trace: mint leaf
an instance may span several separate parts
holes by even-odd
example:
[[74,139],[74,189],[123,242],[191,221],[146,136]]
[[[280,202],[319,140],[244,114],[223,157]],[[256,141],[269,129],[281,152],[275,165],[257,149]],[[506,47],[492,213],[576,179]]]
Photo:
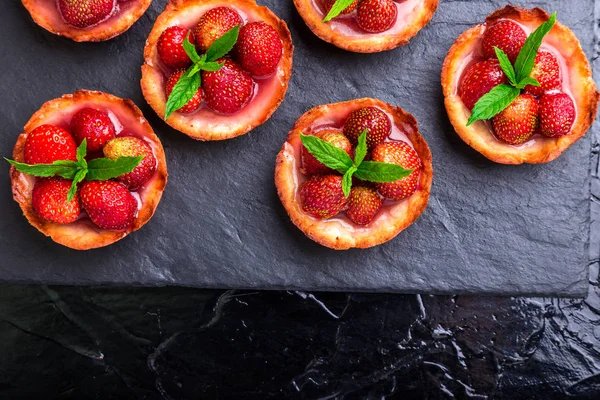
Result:
[[355,177],[362,180],[373,182],[393,182],[408,176],[414,171],[412,170],[406,169],[398,165],[371,161],[364,161],[358,166],[357,170],[354,174]]
[[85,178],[88,171],[87,169],[81,169],[79,170],[78,170],[73,179],[71,187],[68,192],[67,197],[67,202],[71,202],[75,196],[77,191],[77,187],[80,182]]
[[41,164],[31,165],[10,160],[5,158],[5,160],[15,167],[19,172],[38,177],[48,177],[59,176],[68,179],[73,179],[78,169],[78,165],[76,162],[64,160],[56,161],[51,164]]
[[206,60],[210,62],[218,59],[224,56],[232,50],[238,39],[240,26],[239,25],[232,28],[228,31],[221,37],[213,42],[213,43],[208,49],[206,53]]
[[183,74],[173,88],[173,89],[167,100],[164,120],[168,119],[171,114],[185,105],[193,97],[200,87],[201,81],[200,73],[192,76],[189,74],[194,65]]
[[220,62],[207,62],[203,64],[202,64],[201,68],[202,70],[212,72],[217,71],[222,68],[222,67],[224,64],[224,62],[218,63]]
[[326,141],[314,136],[301,134],[300,136],[302,143],[311,154],[320,162],[326,166],[343,174],[355,164],[347,153],[343,150],[334,146]]
[[353,174],[357,171],[357,169],[356,165],[353,165],[344,173],[342,182],[342,186],[343,192],[345,197],[348,197],[351,190],[352,182],[352,178]]
[[189,41],[189,37],[190,33],[189,32],[183,43],[183,46],[184,50],[193,63],[197,63],[200,62],[200,57],[197,52],[196,49],[195,45],[194,45]]
[[327,22],[336,17],[340,14],[354,2],[354,0],[337,0],[333,5],[328,13],[323,20],[323,22]]
[[364,129],[358,139],[358,144],[355,151],[355,160],[354,162],[357,166],[361,164],[364,159],[366,155],[368,150],[366,142],[367,129]]
[[472,113],[466,125],[468,126],[479,120],[484,120],[492,118],[503,110],[515,100],[520,95],[520,90],[512,86],[505,84],[500,84],[491,90],[477,101],[472,111]]
[[528,85],[536,86],[537,87],[541,86],[540,82],[535,79],[535,78],[530,77],[526,77],[520,81],[516,86],[518,89],[522,89],[526,87]]
[[88,170],[86,178],[88,180],[108,180],[130,172],[137,167],[144,157],[142,155],[137,157],[121,157],[117,159],[101,158],[93,159],[88,162]]
[[494,49],[499,62],[501,68],[509,80],[512,85],[515,86],[517,82],[516,81],[516,77],[514,69],[508,57],[504,51],[495,46],[494,45]]
[[556,12],[554,12],[547,22],[542,23],[533,33],[531,33],[525,42],[523,47],[519,53],[515,63],[516,83],[520,83],[524,78],[529,77],[532,71],[538,51],[546,34],[549,33],[556,22]]

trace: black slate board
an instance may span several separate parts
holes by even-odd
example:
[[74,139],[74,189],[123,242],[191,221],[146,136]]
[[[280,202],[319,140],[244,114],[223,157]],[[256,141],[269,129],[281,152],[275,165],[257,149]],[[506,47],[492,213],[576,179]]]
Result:
[[[54,243],[29,226],[11,196],[7,163],[0,165],[0,255],[0,281],[63,284],[172,285],[243,288],[445,293],[465,293],[582,296],[587,292],[590,213],[590,134],[570,148],[562,158],[543,166],[502,166],[491,163],[463,143],[453,131],[443,108],[439,74],[447,50],[462,31],[477,23],[503,3],[495,1],[442,1],[432,21],[408,46],[382,54],[366,55],[347,53],[318,40],[304,24],[289,0],[261,0],[289,23],[296,47],[294,71],[286,100],[270,121],[244,137],[221,143],[198,143],[167,127],[146,104],[139,89],[143,45],[155,19],[167,1],[155,0],[147,13],[124,35],[105,43],[79,44],[51,35],[35,25],[18,1],[10,1],[0,15],[1,119],[0,155],[10,156],[16,137],[29,117],[45,101],[82,88],[102,90],[136,101],[164,143],[171,178],[155,217],[142,230],[107,248],[77,253]],[[369,250],[331,251],[312,242],[291,224],[279,201],[273,182],[274,159],[295,119],[314,105],[360,97],[375,97],[401,106],[415,115],[433,152],[435,175],[430,205],[421,218],[392,242]],[[593,54],[594,0],[566,1],[518,2],[557,11],[560,20],[575,31],[589,57]]]

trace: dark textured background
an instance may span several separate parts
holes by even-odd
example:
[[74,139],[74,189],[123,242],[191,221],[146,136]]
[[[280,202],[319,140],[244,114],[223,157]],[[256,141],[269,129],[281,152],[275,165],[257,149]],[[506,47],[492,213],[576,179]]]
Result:
[[[268,123],[239,139],[218,143],[197,143],[166,126],[143,101],[139,86],[143,44],[153,22],[166,2],[156,0],[143,18],[127,33],[109,42],[78,44],[50,34],[35,26],[18,1],[11,1],[0,16],[3,73],[0,77],[3,131],[0,143],[1,155],[9,156],[17,134],[30,116],[44,101],[83,88],[102,90],[133,99],[141,107],[164,143],[171,178],[156,215],[144,229],[108,248],[78,253],[52,243],[27,224],[10,194],[7,163],[0,166],[1,252],[0,279],[11,283],[179,285],[211,287],[453,293],[584,295],[587,285],[589,210],[589,155],[591,134],[578,142],[559,160],[544,166],[501,166],[488,161],[463,143],[450,126],[443,107],[439,76],[443,58],[456,37],[502,4],[496,1],[443,1],[433,20],[407,47],[376,55],[351,54],[323,43],[308,30],[289,1],[262,1],[288,22],[296,45],[294,72],[286,100]],[[435,175],[430,205],[420,220],[388,244],[364,251],[333,252],[309,240],[291,224],[277,197],[273,182],[274,159],[296,117],[314,105],[359,97],[375,97],[402,106],[416,116],[433,153]],[[581,1],[580,8],[559,0],[534,3],[558,11],[560,20],[573,28],[590,57],[593,49],[593,1]]]

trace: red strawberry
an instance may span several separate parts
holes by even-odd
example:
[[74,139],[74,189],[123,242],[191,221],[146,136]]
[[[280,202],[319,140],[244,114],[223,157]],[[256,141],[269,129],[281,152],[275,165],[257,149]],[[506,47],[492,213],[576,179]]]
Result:
[[138,207],[137,201],[124,185],[115,181],[87,181],[83,183],[80,189],[80,197],[83,207],[94,224],[103,229],[114,230],[123,230],[130,227],[136,215]]
[[28,164],[50,164],[58,160],[71,160],[76,161],[76,145],[72,136],[65,130],[55,125],[40,125],[28,134],[24,147],[24,161]]
[[156,170],[157,166],[157,162],[150,146],[144,140],[134,137],[126,136],[122,136],[111,140],[106,145],[103,150],[104,156],[108,158],[115,159],[122,157],[130,157],[145,156],[134,170],[129,173],[119,176],[116,180],[124,184],[130,190],[137,190],[146,182],[150,179]]
[[391,0],[362,0],[358,3],[356,20],[360,28],[370,33],[378,33],[386,31],[393,25],[396,20],[397,14],[397,9],[395,3]]
[[66,22],[71,25],[78,28],[86,28],[94,25],[106,19],[112,14],[115,9],[116,4],[116,0],[58,0],[58,6],[63,17]]
[[324,175],[322,176],[313,176],[303,183],[300,189],[300,197],[302,208],[305,212],[318,219],[325,219],[330,218],[338,214],[347,204],[348,198],[344,196],[342,188],[342,177],[338,175]]
[[184,39],[189,36],[189,41],[194,45],[194,37],[191,33],[190,29],[184,28],[177,26],[171,26],[164,31],[159,38],[157,45],[158,54],[161,60],[167,67],[175,69],[186,68],[190,66],[193,63],[183,48]]
[[228,7],[218,7],[210,10],[202,16],[194,30],[194,34],[196,43],[201,52],[206,52],[213,42],[222,36],[228,31],[234,27],[243,24],[243,21],[239,14],[234,10]]
[[356,146],[359,137],[366,128],[367,131],[367,145],[370,150],[387,139],[389,136],[392,128],[390,119],[381,109],[374,107],[365,107],[353,111],[348,117],[344,123],[343,132],[350,140]]
[[488,61],[479,62],[469,67],[464,74],[459,89],[459,95],[467,108],[471,111],[478,100],[496,86],[502,83],[506,83],[507,79],[497,60],[486,60]]
[[74,115],[71,120],[71,131],[78,145],[85,139],[87,144],[87,151],[90,152],[100,151],[108,141],[115,137],[115,128],[107,113],[105,112],[90,108],[83,108]]
[[508,20],[501,20],[488,27],[483,34],[482,46],[484,57],[491,59],[495,59],[497,58],[495,53],[494,46],[497,47],[505,52],[510,60],[514,63],[527,38],[525,31],[515,22]]
[[70,202],[67,202],[67,196],[72,184],[71,181],[60,178],[43,178],[36,181],[32,193],[32,207],[38,216],[47,221],[62,224],[67,224],[77,220],[81,212],[79,197],[75,196]]
[[[322,0],[322,4],[324,13],[327,15],[337,0]],[[356,0],[343,10],[340,15],[343,15],[348,14],[352,12],[356,9],[358,4],[358,0]]]
[[540,84],[540,87],[529,85],[525,87],[525,92],[536,96],[541,96],[548,91],[560,89],[562,85],[562,79],[560,70],[560,66],[556,57],[552,53],[545,51],[539,51],[536,57],[534,67],[530,76],[533,78],[537,79]]
[[349,196],[348,205],[346,212],[347,217],[353,222],[358,225],[367,225],[373,220],[380,210],[383,203],[383,200],[376,190],[370,187],[356,186],[351,189]]
[[496,135],[501,140],[512,145],[518,145],[524,143],[534,134],[538,121],[538,103],[534,96],[527,94],[521,94],[506,108],[494,117],[493,116],[492,122]]
[[234,50],[238,61],[243,68],[255,76],[265,76],[274,73],[281,59],[283,50],[282,42],[277,31],[269,24],[262,22],[254,22],[247,24],[240,29],[239,37]]
[[397,200],[401,200],[410,196],[416,191],[419,178],[422,167],[421,161],[416,151],[405,142],[397,141],[383,143],[377,146],[372,153],[372,160],[374,161],[400,165],[406,169],[412,169],[413,171],[409,176],[393,182],[381,183],[377,183],[380,194],[386,198]]
[[543,135],[550,137],[556,137],[570,134],[576,115],[575,106],[571,97],[564,93],[552,93],[543,95],[540,100],[539,107],[540,130]]
[[[315,136],[326,141],[334,146],[343,150],[351,156],[352,151],[352,145],[348,139],[340,130],[334,129],[325,129],[316,133]],[[313,175],[333,173],[333,171],[320,162],[303,146],[302,149],[302,161],[303,173],[307,175]]]
[[202,88],[204,91],[206,104],[215,111],[224,114],[231,114],[240,110],[245,106],[252,96],[254,92],[254,82],[252,76],[231,59],[222,58],[216,61],[224,64],[222,68],[217,71],[212,72],[206,71],[202,71]]
[[[202,90],[203,89],[199,88],[192,98],[181,108],[176,111],[186,114],[191,113],[197,110],[201,103],[202,99]],[[170,95],[174,87],[181,77],[186,71],[185,69],[181,69],[172,73],[166,83],[165,90],[167,97]]]

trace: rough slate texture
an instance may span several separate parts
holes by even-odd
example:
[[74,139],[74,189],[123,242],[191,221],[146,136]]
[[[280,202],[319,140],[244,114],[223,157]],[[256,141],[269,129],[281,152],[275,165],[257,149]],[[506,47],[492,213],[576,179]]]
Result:
[[[156,215],[146,227],[111,247],[83,253],[71,251],[53,243],[27,224],[10,194],[7,164],[0,166],[1,243],[1,281],[78,284],[183,285],[209,287],[447,293],[584,295],[587,289],[589,255],[590,133],[558,160],[548,165],[511,167],[493,164],[465,145],[452,130],[442,104],[439,74],[446,51],[460,33],[481,20],[504,2],[488,1],[443,1],[430,24],[405,48],[377,55],[350,54],[323,43],[308,30],[289,1],[262,1],[288,22],[296,45],[294,72],[286,101],[269,122],[242,138],[220,143],[197,143],[167,127],[144,102],[139,86],[143,41],[166,1],[155,0],[147,14],[126,34],[104,44],[79,44],[54,36],[35,26],[18,2],[10,2],[0,16],[2,109],[3,132],[0,142],[1,155],[10,156],[14,140],[31,114],[46,100],[83,88],[102,90],[133,99],[141,107],[164,143],[171,178]],[[274,158],[295,118],[314,105],[369,96],[397,104],[415,115],[433,152],[435,173],[431,204],[419,221],[390,243],[365,251],[333,252],[312,242],[290,223],[272,185]],[[594,1],[565,2],[556,0],[534,3],[548,9],[557,9],[560,20],[574,29],[590,59],[593,51]]]

